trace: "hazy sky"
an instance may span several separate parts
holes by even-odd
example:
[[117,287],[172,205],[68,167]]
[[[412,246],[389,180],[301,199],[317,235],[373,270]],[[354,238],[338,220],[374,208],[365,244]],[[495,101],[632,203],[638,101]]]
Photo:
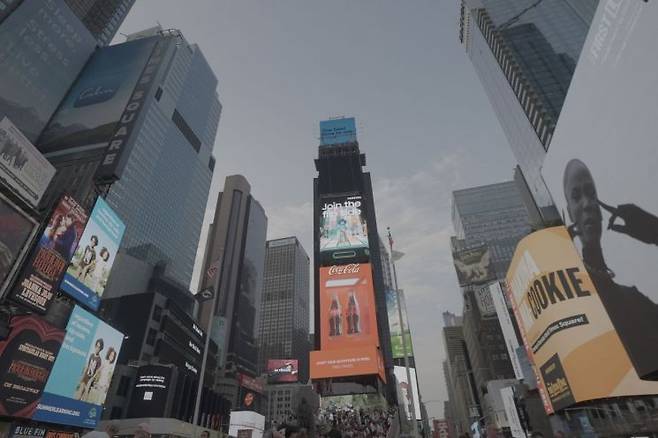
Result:
[[451,190],[512,179],[513,164],[511,153],[474,70],[458,40],[458,0],[253,0],[197,0],[186,2],[171,0],[138,0],[119,31],[131,33],[159,23],[166,28],[179,28],[188,41],[198,43],[218,78],[223,111],[214,148],[217,159],[207,220],[226,175],[241,173],[251,182],[253,195],[262,203],[269,218],[268,239],[297,234],[308,253],[312,253],[312,182],[319,135],[318,121],[335,115],[356,116],[360,149],[367,154],[367,168],[372,174],[379,232],[384,235],[386,225],[392,227],[397,249],[407,254],[398,264],[399,283],[406,293],[422,395],[431,416],[441,417],[447,393],[442,368],[444,353],[441,331],[443,311],[461,312],[462,303],[449,251],[449,236],[453,233],[450,214]]

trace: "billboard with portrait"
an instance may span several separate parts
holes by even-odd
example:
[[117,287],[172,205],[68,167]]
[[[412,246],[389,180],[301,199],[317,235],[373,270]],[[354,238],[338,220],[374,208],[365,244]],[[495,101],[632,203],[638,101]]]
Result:
[[86,226],[60,285],[60,289],[84,305],[94,310],[98,309],[102,296],[125,230],[125,225],[103,198],[99,197],[90,215]]
[[476,284],[482,284],[495,279],[495,272],[492,263],[489,247],[485,245],[453,252],[453,260],[459,283],[460,286],[464,286]]
[[12,317],[9,327],[10,331],[8,337],[0,342],[0,415],[24,418],[31,418],[41,397],[48,378],[64,338],[64,331],[52,326],[39,317],[33,315],[29,316],[18,316]]
[[371,264],[360,264],[336,265],[329,267],[320,267],[320,314],[321,350],[327,350],[349,348],[357,348],[361,346],[379,346]]
[[70,9],[64,0],[24,0],[21,5],[4,20],[0,29],[0,69],[2,76],[0,83],[0,119],[7,116],[30,142],[36,143],[38,136],[46,125],[96,47],[96,41],[81,21]]
[[78,243],[88,218],[87,213],[70,195],[63,195],[55,207],[46,226],[14,286],[10,295],[11,299],[39,313],[45,313],[53,299],[57,287]]
[[59,354],[55,362],[40,402],[32,418],[36,420],[58,424],[64,424],[92,429],[97,425],[102,413],[102,407],[109,389],[124,335],[85,310],[76,305],[73,310],[66,328],[66,334]]
[[386,296],[387,310],[391,340],[392,358],[401,358],[405,357],[405,345],[408,357],[413,357],[413,351],[411,333],[408,324],[408,317],[406,311],[406,307],[404,304],[404,296],[402,291],[399,292],[400,294],[399,300],[402,307],[402,312],[405,331],[404,346],[403,343],[398,306],[398,299],[394,289],[386,289]]
[[320,213],[319,224],[320,256],[321,264],[326,265],[359,261],[363,262],[369,259],[369,246],[364,202],[361,195],[345,195],[333,197],[321,197],[320,202]]
[[658,258],[658,197],[655,192],[658,157],[655,146],[655,124],[652,115],[658,111],[658,89],[655,75],[651,74],[658,66],[654,43],[657,36],[658,5],[654,2],[602,2],[598,8],[570,87],[542,172],[558,209],[563,214],[566,225],[616,331],[621,339],[638,375],[647,380],[658,380],[658,296],[658,278],[655,271]]
[[[595,399],[636,395],[658,394],[658,383],[640,379],[637,369],[623,345],[623,335],[617,330],[608,314],[603,297],[611,292],[601,290],[608,286],[595,279],[581,259],[566,227],[560,226],[534,232],[519,242],[507,274],[508,293],[528,356],[538,372],[538,386],[547,412],[552,413],[579,402]],[[620,300],[633,300],[632,292],[621,293]],[[634,320],[644,317],[644,313],[627,315]],[[654,327],[645,336],[656,336]],[[644,328],[639,321],[638,328]],[[652,350],[645,353],[652,355]]]
[[11,279],[18,268],[18,265],[28,248],[30,242],[37,231],[37,222],[29,216],[1,194],[0,195],[0,232],[0,297],[9,285]]
[[8,118],[4,117],[0,122],[0,180],[15,193],[33,207],[37,207],[55,172],[55,168],[46,160],[32,144],[16,127]]
[[406,368],[401,366],[394,366],[394,373],[397,383],[397,390],[400,403],[404,408],[407,420],[412,420],[412,404],[415,411],[415,420],[421,420],[422,418],[420,404],[419,392],[415,368],[409,368],[409,372],[412,382],[410,387],[407,375]]
[[348,118],[333,119],[320,121],[320,146],[329,146],[343,144],[355,143],[357,140],[355,118],[352,117]]
[[267,365],[268,383],[293,383],[298,381],[299,377],[298,359],[268,359]]

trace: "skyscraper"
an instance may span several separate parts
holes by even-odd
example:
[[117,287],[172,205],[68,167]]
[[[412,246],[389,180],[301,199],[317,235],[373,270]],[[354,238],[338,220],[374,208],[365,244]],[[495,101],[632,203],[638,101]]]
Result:
[[88,29],[97,41],[100,46],[104,46],[110,43],[130,9],[134,4],[136,0],[65,0],[66,3]]
[[539,173],[545,154],[549,147],[571,79],[599,0],[461,0],[459,36],[483,85],[519,165],[523,178],[516,179],[531,193],[535,205],[529,205],[545,222],[559,219],[550,195]]
[[309,328],[309,277],[310,259],[296,236],[267,241],[266,248],[263,287],[258,341],[259,359],[259,371],[265,373],[268,359],[299,359],[299,381],[305,384],[308,380]]
[[[84,204],[89,205],[97,192],[105,193],[107,201],[127,225],[121,248],[127,252],[154,264],[166,264],[165,274],[187,288],[191,279],[207,198],[215,163],[212,151],[221,111],[217,90],[217,79],[198,46],[187,42],[178,31],[155,31],[128,42],[99,49],[89,62],[39,140],[38,147],[58,170],[45,199],[46,206],[66,190]],[[98,176],[108,162],[116,166],[111,179],[100,182]],[[110,150],[118,148],[119,152],[110,158]]]
[[211,337],[219,346],[217,362],[222,369],[216,383],[219,392],[231,402],[233,408],[237,408],[244,392],[242,385],[245,376],[252,379],[258,374],[258,354],[257,341],[261,304],[266,245],[267,218],[263,209],[251,194],[251,187],[245,178],[239,174],[226,177],[224,190],[219,193],[213,222],[209,232],[199,290],[208,292],[212,299],[203,304],[201,310],[201,322],[204,328],[212,324]]

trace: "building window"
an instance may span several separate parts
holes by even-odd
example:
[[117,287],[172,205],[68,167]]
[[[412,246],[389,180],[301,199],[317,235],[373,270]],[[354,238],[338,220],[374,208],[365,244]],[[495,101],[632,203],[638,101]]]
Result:
[[128,392],[130,385],[130,383],[131,379],[127,376],[121,376],[117,391],[117,395],[124,397],[128,396]]
[[148,334],[147,335],[146,344],[150,346],[153,346],[155,343],[156,338],[157,334],[156,330],[149,328]]
[[162,317],[162,307],[155,305],[154,308],[153,312],[152,319],[158,322],[160,322]]

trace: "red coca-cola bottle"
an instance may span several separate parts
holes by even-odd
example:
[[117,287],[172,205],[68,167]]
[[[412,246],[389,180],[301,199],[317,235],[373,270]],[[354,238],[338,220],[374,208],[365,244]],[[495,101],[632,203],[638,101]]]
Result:
[[333,337],[336,336],[340,336],[342,333],[342,319],[341,312],[340,303],[336,294],[334,294],[330,305],[329,314],[329,336]]
[[356,297],[355,292],[352,290],[349,295],[348,300],[347,314],[348,328],[348,334],[356,334],[361,333],[360,320],[360,313],[358,301]]

